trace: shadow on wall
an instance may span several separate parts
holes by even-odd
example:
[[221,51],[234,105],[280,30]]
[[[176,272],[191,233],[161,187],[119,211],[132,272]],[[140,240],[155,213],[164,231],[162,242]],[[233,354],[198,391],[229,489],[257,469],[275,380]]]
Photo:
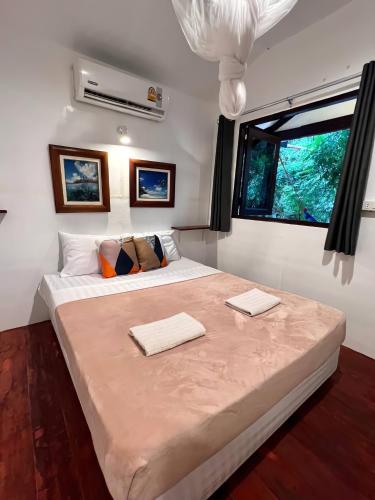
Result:
[[[351,283],[354,273],[355,257],[342,254],[338,254],[332,251],[324,251],[322,262],[323,265],[328,266],[333,260],[333,276],[338,277],[340,273],[340,266],[341,268],[341,282],[343,285]],[[362,212],[362,217],[374,219],[375,217],[375,212]]]
[[220,233],[213,231],[209,230],[205,232],[206,255],[206,264],[217,269],[218,265],[218,252],[217,243]]
[[354,266],[355,258],[352,256],[348,256],[343,254],[339,254],[331,251],[324,251],[322,263],[325,266],[329,265],[333,260],[333,275],[337,278],[340,274],[340,267],[341,269],[341,282],[343,285],[351,283],[353,277],[354,271]]
[[33,301],[32,309],[31,310],[28,324],[32,324],[47,320],[49,318],[49,314],[48,309],[44,301],[37,290],[36,290]]

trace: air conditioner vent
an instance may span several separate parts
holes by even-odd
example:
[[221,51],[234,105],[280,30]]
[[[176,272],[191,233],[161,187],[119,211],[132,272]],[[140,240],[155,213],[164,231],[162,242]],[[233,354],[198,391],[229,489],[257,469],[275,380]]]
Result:
[[132,110],[136,109],[139,112],[144,114],[163,117],[165,113],[165,111],[161,109],[157,109],[139,104],[135,102],[125,99],[111,96],[86,88],[84,90],[84,97],[88,99],[106,103],[114,106]]

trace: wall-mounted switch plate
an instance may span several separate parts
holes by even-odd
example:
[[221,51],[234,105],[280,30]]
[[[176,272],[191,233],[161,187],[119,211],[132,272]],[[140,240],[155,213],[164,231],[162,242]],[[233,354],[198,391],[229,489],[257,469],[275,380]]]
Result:
[[364,201],[362,206],[362,210],[365,211],[375,211],[375,201]]

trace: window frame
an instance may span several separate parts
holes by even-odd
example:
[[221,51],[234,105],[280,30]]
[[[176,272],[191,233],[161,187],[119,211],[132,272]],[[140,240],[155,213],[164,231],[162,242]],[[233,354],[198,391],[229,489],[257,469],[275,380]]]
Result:
[[[232,204],[232,218],[253,220],[306,226],[327,228],[330,223],[316,222],[311,222],[303,220],[283,219],[277,218],[265,217],[266,214],[252,215],[245,215],[241,205],[244,186],[244,171],[246,162],[250,132],[249,129],[254,128],[259,124],[271,121],[289,119],[302,112],[309,111],[325,107],[335,103],[340,103],[358,96],[358,89],[337,95],[300,106],[261,117],[256,119],[241,123],[239,127],[238,144]],[[280,141],[293,139],[337,131],[351,127],[353,119],[353,114],[305,125],[297,128],[279,132]],[[271,126],[267,129],[255,129],[271,135],[275,133]],[[270,187],[273,193],[276,186],[277,164],[274,170],[274,184]]]
[[[245,133],[249,135],[246,139],[246,146],[248,146],[249,141],[253,142],[255,140],[268,140],[266,141],[275,145],[275,149],[272,168],[269,176],[266,197],[266,206],[263,208],[254,208],[251,210],[258,213],[251,216],[260,216],[273,214],[272,213],[274,192],[276,185],[277,162],[279,153],[281,140],[271,134],[259,129],[253,128],[250,132],[247,128]],[[242,173],[243,177],[239,194],[239,211],[241,214],[246,216],[252,214],[246,214],[247,208],[241,205],[241,201],[245,196],[244,192],[248,181],[249,173],[248,171]]]

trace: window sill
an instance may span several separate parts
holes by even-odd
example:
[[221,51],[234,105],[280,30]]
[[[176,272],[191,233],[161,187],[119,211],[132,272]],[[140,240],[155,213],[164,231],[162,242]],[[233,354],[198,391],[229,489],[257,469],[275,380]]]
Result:
[[282,219],[271,218],[259,216],[232,215],[232,218],[239,219],[245,219],[266,222],[270,222],[286,224],[306,226],[312,227],[329,228],[329,223],[312,222],[296,220]]

